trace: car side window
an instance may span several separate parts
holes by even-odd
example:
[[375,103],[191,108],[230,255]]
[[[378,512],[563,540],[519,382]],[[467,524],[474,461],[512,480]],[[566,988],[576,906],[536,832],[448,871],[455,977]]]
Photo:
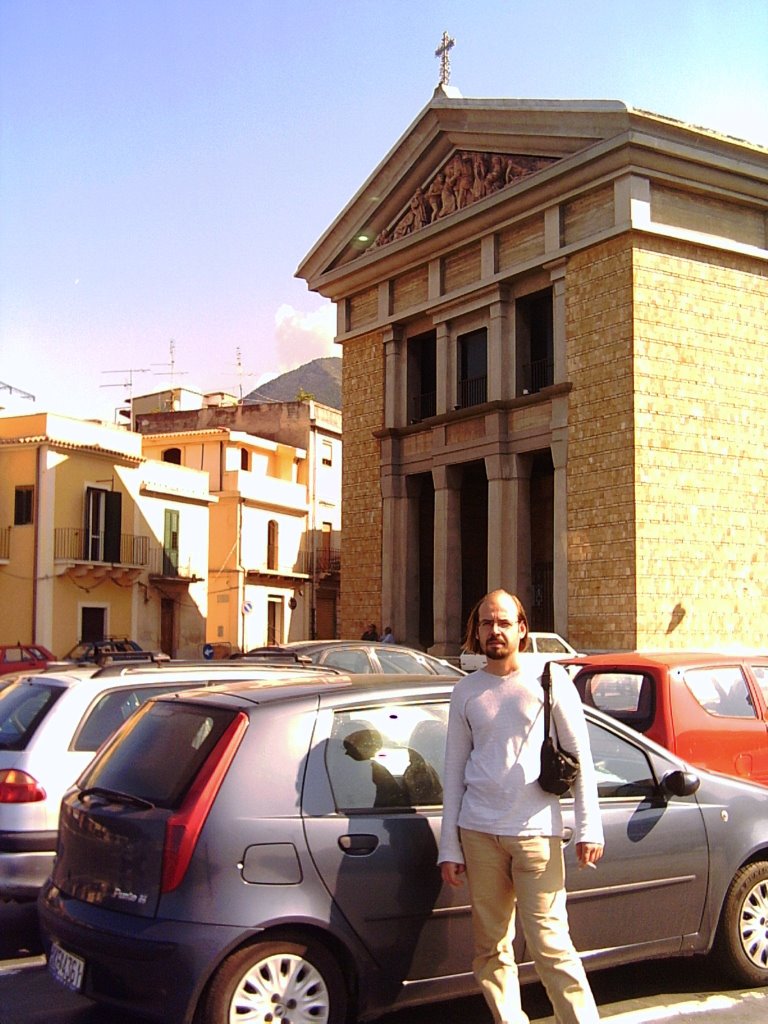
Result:
[[631,672],[598,671],[591,674],[582,675],[576,679],[576,685],[583,702],[600,710],[641,732],[649,728],[653,722],[655,701],[653,678],[642,672]]
[[768,668],[762,665],[752,665],[751,668],[753,674],[761,690],[764,700],[768,705]]
[[389,651],[380,648],[376,651],[383,672],[392,673],[431,674],[424,660],[415,655],[400,651]]
[[371,666],[367,654],[362,649],[350,649],[348,650],[333,650],[328,652],[321,663],[327,666],[337,668],[348,673],[371,673]]
[[72,742],[72,749],[78,751],[95,752],[108,737],[113,733],[150,697],[184,688],[180,683],[174,685],[148,686],[113,690],[102,694],[92,706],[83,720]]
[[448,704],[444,701],[394,704],[336,712],[326,751],[326,763],[336,808],[341,811],[396,810],[418,807],[442,806],[442,781],[448,713]]
[[536,653],[564,654],[568,653],[566,647],[555,637],[536,637]]
[[591,749],[596,773],[598,793],[601,798],[618,797],[642,797],[650,795],[656,786],[656,781],[649,762],[644,752],[623,738],[616,735],[600,725],[588,723]]
[[712,715],[726,717],[753,718],[757,717],[747,683],[739,666],[719,666],[715,667],[690,669],[685,671],[684,680],[689,690],[701,706]]

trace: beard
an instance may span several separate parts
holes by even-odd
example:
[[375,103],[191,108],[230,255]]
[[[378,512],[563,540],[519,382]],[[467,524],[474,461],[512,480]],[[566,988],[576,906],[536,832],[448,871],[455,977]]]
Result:
[[486,643],[485,648],[483,652],[488,660],[503,660],[509,655],[510,651],[509,645],[504,642],[500,642],[496,643]]

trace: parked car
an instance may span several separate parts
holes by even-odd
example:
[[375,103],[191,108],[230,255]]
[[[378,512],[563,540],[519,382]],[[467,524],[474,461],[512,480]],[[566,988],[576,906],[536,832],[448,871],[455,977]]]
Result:
[[55,655],[42,645],[34,644],[17,644],[0,644],[0,676],[11,673],[15,673],[42,668],[48,664],[56,661]]
[[[578,652],[562,637],[558,633],[533,631],[528,633],[529,645],[524,654],[538,656],[542,663],[548,660],[563,660],[578,656]],[[484,667],[486,663],[485,655],[466,652],[462,652],[460,656],[460,664],[463,670],[467,672]]]
[[[78,663],[76,664],[97,663],[111,657],[119,656],[122,658],[134,656],[138,653],[144,655],[143,648],[135,641],[125,637],[111,637],[103,639],[90,641],[82,641],[75,645],[65,656],[63,660]],[[135,660],[144,660],[141,656]]]
[[[436,860],[441,820],[441,777],[452,679],[369,675],[305,682],[230,684],[151,699],[107,744],[63,799],[58,853],[52,877],[37,903],[52,977],[92,1000],[166,1024],[224,1024],[236,1020],[312,1021],[323,1024],[372,1019],[396,1008],[473,993],[471,924],[467,890],[442,886]],[[768,985],[768,802],[761,787],[693,769],[667,750],[592,708],[586,708],[606,836],[606,855],[596,871],[579,871],[571,837],[565,847],[571,933],[589,969],[675,955],[715,953],[715,961],[743,985]],[[524,983],[535,977],[522,933],[514,944]],[[567,834],[574,828],[573,801],[562,799]]]
[[[150,696],[221,679],[274,678],[278,674],[274,668],[222,663],[193,666],[113,664],[108,667],[70,665],[37,675],[25,675],[0,690],[0,899],[34,899],[49,873],[55,853],[59,808],[62,795],[84,769],[102,742]],[[314,677],[320,674],[297,667],[296,671]]]
[[586,656],[570,662],[568,668],[584,702],[596,707],[644,734],[695,765],[768,785],[768,657],[754,654],[685,652],[643,653],[634,652]]
[[358,640],[311,640],[293,642],[274,647],[260,648],[246,653],[243,658],[269,656],[270,652],[287,654],[291,652],[300,659],[307,659],[313,664],[337,668],[344,672],[353,673],[449,675],[459,677],[465,673],[449,661],[435,657],[406,646],[379,642]]

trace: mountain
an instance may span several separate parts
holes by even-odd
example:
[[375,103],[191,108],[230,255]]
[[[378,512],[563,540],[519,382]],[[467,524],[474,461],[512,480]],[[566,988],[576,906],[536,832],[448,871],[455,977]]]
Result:
[[318,403],[341,410],[341,385],[342,363],[341,357],[326,357],[316,359],[281,375],[267,382],[245,396],[243,401],[256,403],[266,401],[295,401],[300,392],[311,395]]

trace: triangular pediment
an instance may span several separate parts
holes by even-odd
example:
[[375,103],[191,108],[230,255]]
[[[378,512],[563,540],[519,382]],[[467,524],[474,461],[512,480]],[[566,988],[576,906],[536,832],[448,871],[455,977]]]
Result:
[[531,175],[556,163],[560,157],[519,154],[489,153],[480,151],[457,150],[425,185],[416,189],[406,208],[393,223],[378,234],[372,246],[379,247],[418,231],[479,201],[493,195]]
[[583,150],[628,129],[628,109],[623,103],[613,101],[479,100],[462,98],[438,88],[431,100],[304,259],[297,272],[313,289],[325,291],[324,285],[345,272],[346,266],[383,257],[393,249],[466,217],[467,208],[498,202],[500,197],[535,180],[534,176],[552,174],[552,168]]

